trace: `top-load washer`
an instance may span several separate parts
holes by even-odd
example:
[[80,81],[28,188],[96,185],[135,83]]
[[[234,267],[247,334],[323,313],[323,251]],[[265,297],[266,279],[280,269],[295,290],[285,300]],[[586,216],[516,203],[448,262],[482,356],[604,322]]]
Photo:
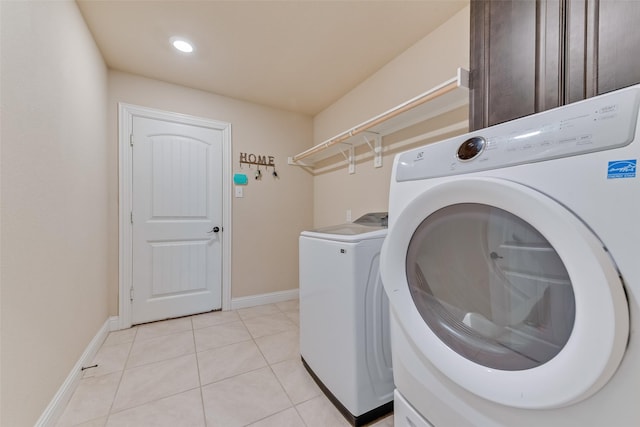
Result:
[[305,366],[325,393],[348,421],[357,426],[365,424],[391,411],[393,407],[393,386],[388,302],[379,274],[380,251],[387,232],[387,212],[366,214],[354,222],[302,232],[299,240],[300,272],[300,351]]
[[390,301],[393,365],[396,388],[395,426],[515,426],[524,427],[613,426],[628,427],[640,425],[638,386],[640,382],[640,304],[640,249],[640,182],[635,169],[640,156],[639,85],[401,153],[395,160],[390,191],[389,232],[382,251],[381,274]]

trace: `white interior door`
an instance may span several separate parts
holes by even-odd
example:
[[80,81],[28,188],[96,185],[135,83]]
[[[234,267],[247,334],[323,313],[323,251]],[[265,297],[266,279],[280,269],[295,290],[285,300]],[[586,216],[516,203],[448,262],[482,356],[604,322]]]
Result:
[[164,120],[134,116],[132,124],[132,259],[131,322],[135,324],[208,311],[221,308],[222,292],[222,130]]

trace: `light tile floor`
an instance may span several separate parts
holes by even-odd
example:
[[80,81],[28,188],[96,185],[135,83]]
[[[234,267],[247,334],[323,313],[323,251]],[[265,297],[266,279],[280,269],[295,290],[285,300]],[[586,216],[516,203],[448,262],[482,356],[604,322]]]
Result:
[[[99,367],[86,370],[57,426],[110,427],[122,426],[185,427],[189,426],[228,427],[242,426],[263,427],[340,427],[349,425],[316,385],[303,367],[299,356],[298,301],[294,300],[233,311],[209,313],[143,325],[110,334],[92,362]],[[393,417],[389,416],[372,425],[378,427],[393,427]]]

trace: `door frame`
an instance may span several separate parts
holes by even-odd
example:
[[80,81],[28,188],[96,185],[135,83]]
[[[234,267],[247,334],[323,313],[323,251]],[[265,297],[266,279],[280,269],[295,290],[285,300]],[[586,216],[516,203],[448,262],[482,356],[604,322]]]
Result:
[[139,106],[125,103],[118,103],[119,197],[119,306],[118,326],[120,330],[132,327],[132,305],[130,299],[130,290],[132,286],[132,245],[133,241],[131,215],[133,206],[132,175],[132,149],[130,138],[132,132],[133,116],[162,120],[167,120],[183,124],[205,127],[222,131],[222,225],[224,231],[222,235],[222,310],[229,310],[231,306],[231,257],[232,223],[231,171],[232,159],[231,123]]

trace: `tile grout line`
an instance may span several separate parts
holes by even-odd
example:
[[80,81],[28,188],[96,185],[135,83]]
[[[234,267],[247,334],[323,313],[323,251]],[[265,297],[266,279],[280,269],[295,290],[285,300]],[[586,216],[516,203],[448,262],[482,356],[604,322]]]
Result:
[[[304,418],[300,412],[298,408],[298,405],[302,404],[311,400],[317,397],[318,396],[313,396],[315,397],[310,398],[298,403],[299,404],[294,404],[293,407],[300,420],[301,420],[304,426],[308,426],[307,423]],[[299,329],[299,324],[298,327]]]
[[[281,389],[282,389],[289,400],[292,406],[283,410],[270,415],[268,417],[262,418],[264,419],[285,411],[292,408],[296,413],[302,422],[305,427],[307,424],[302,416],[299,411],[296,404],[293,401],[291,397],[282,383],[282,382],[273,369],[273,365],[276,363],[281,363],[282,361],[277,362],[273,363],[273,364],[269,362],[253,336],[252,337],[254,343],[262,355],[271,371],[274,376],[280,385]],[[286,313],[276,305],[276,306],[280,312],[286,315]],[[305,402],[312,399],[310,399],[303,401]],[[298,329],[299,329],[299,325],[296,325]],[[293,322],[289,318],[289,321]],[[271,335],[276,335],[275,333]]]
[[[279,377],[278,377],[273,369],[273,364],[269,362],[269,361],[263,351],[258,344],[246,325],[243,318],[239,316],[245,327],[248,330],[254,344],[255,345],[265,361],[271,372],[280,386],[280,387],[291,404],[291,408],[286,408],[281,411],[276,412],[253,422],[244,426],[245,427],[250,426],[250,425],[283,412],[290,409],[294,409],[299,418],[302,422],[304,426],[308,426],[299,412],[291,397],[282,383]],[[278,306],[274,304],[274,305],[279,311],[281,313],[286,315]],[[283,361],[275,362],[276,363],[280,363]],[[258,315],[253,317],[259,317]],[[276,335],[276,333],[270,335]],[[269,334],[264,336],[270,336]]]
[[[174,393],[146,402],[133,406],[124,408],[113,413],[113,405],[115,402],[115,394],[109,411],[108,418],[112,415],[118,414],[130,410],[168,398],[182,394],[198,388],[201,390],[201,385],[198,386],[187,390]],[[126,367],[128,361],[135,342],[135,338],[137,338],[137,330],[135,337],[125,363],[125,368],[123,369],[116,393],[116,396],[120,387],[124,373],[124,371],[134,369],[140,368],[151,365],[160,363],[189,355],[189,354],[171,357],[170,358],[146,363],[142,365],[135,366],[128,369]],[[141,341],[147,341],[145,340],[161,337],[165,337],[174,334],[188,332],[186,331],[181,331],[162,335],[156,337],[141,339]],[[196,358],[196,367],[198,371],[198,381],[200,385],[199,368],[197,364],[197,353],[195,350],[195,336],[194,339],[194,354]],[[201,393],[201,401],[202,399],[202,391]],[[204,402],[202,405],[204,410]],[[193,327],[192,329],[192,335],[193,333]],[[206,417],[205,422],[206,424]]]
[[[316,397],[311,398],[303,401],[297,404],[294,404],[293,407],[300,420],[301,420],[304,426],[308,426],[307,423],[304,418],[300,412],[298,408],[298,405],[309,401],[315,398]],[[295,324],[287,314],[287,313],[278,307],[285,315],[289,320],[290,321]],[[296,326],[299,333],[299,324],[296,324]],[[299,307],[298,309],[298,314],[299,312]],[[297,355],[300,356],[300,354]]]
[[[161,360],[149,362],[144,364],[135,366],[128,368],[127,367],[134,346],[138,337],[139,328],[136,327],[136,332],[123,367],[118,386],[109,410],[108,418],[113,415],[129,410],[176,395],[182,393],[182,392],[171,394],[151,401],[138,404],[134,406],[124,408],[115,412],[113,410],[113,406],[115,403],[115,399],[119,391],[124,376],[124,372],[128,370],[136,369],[155,364],[161,363],[170,360],[185,356],[185,355],[176,356]],[[188,332],[186,331],[181,331],[150,338],[142,339],[138,342],[143,342],[153,338],[165,337],[174,334]],[[194,344],[194,355],[195,353],[195,342]],[[189,391],[188,389],[183,392]]]
[[193,323],[193,315],[190,319],[192,327],[192,332],[194,348],[195,355],[196,361],[196,366],[198,373],[198,378],[200,395],[201,409],[204,423],[205,427],[208,425],[207,420],[205,406],[204,401],[202,380],[201,375],[200,368],[200,364],[198,356],[198,352],[196,340],[195,335],[195,327]]
[[106,421],[105,422],[105,426],[107,425],[110,417],[111,417],[114,404],[122,383],[122,379],[123,379],[127,364],[128,361],[134,346],[135,342],[139,329],[135,325],[135,332],[133,335],[133,340],[131,341],[131,345],[128,352],[124,362],[118,383],[117,387],[107,413]]
[[[222,346],[204,350],[200,352],[196,350],[196,359],[198,360],[198,353],[220,349],[241,343],[248,342],[252,342],[257,349],[264,361],[266,366],[253,369],[230,376],[218,379],[218,380],[205,384],[207,386],[232,379],[236,377],[240,376],[263,369],[267,367],[269,368],[292,405],[290,408],[286,408],[281,411],[271,414],[266,417],[253,421],[249,425],[289,409],[294,406],[289,396],[277,377],[266,357],[252,335],[243,318],[238,313],[238,319],[249,334],[249,339],[237,342],[227,344]],[[205,424],[207,423],[206,418],[206,411],[204,408],[204,398],[202,393],[202,389],[204,386],[200,377],[200,386],[203,411],[205,415]],[[236,321],[230,321],[219,324],[212,325],[211,327],[234,322]],[[251,319],[260,316],[252,316],[247,319]],[[200,376],[199,366],[198,362],[198,370]],[[231,312],[236,311],[238,310],[231,310]],[[198,328],[200,329],[205,329],[206,328]],[[194,335],[195,333],[195,327],[194,329]]]
[[[73,424],[76,426],[104,418],[105,418],[105,426],[111,413],[111,410],[121,383],[124,370],[124,366],[123,369],[105,373],[98,375],[86,377],[82,373],[78,385],[71,396],[73,397],[82,383],[89,380],[115,374],[120,372],[120,375],[116,389],[108,409],[106,415],[103,415],[83,421],[79,424]],[[109,336],[112,333],[109,333],[96,353],[93,360],[105,347],[110,347],[124,344],[131,343],[130,347],[127,354],[127,359],[128,359],[135,337],[136,330],[134,337],[130,342],[126,341],[119,343],[105,345]],[[58,426],[71,401],[70,400],[57,421],[56,419],[56,426]]]
[[[207,425],[206,413],[203,392],[203,385],[200,362],[200,357],[195,337],[196,330],[194,319],[195,315],[188,316],[191,335],[198,379],[198,385],[191,389],[161,397],[149,402],[145,402],[131,407],[127,407],[114,412],[114,405],[123,385],[124,373],[128,370],[140,368],[184,356],[186,355],[175,356],[166,359],[149,362],[136,366],[128,367],[134,351],[134,346],[148,340],[175,335],[181,333],[187,332],[187,328],[183,331],[174,331],[144,338],[142,336],[140,326],[133,326],[134,332],[130,341],[130,346],[126,354],[122,368],[112,373],[119,373],[117,385],[106,414],[104,425],[108,423],[112,416],[136,408],[198,388],[200,393],[201,410],[205,425]],[[254,423],[288,410],[293,407],[305,427],[306,423],[297,409],[296,405],[286,389],[284,385],[273,369],[273,365],[283,362],[285,360],[270,363],[263,350],[258,344],[257,339],[275,335],[288,331],[288,330],[276,332],[255,338],[244,321],[271,314],[281,314],[285,315],[290,323],[299,330],[299,325],[287,315],[289,312],[294,313],[292,309],[286,312],[281,308],[274,304],[276,311],[266,314],[251,315],[246,319],[240,316],[237,310],[230,310],[231,313],[235,312],[240,322],[248,333],[249,337],[245,342],[252,342],[268,367],[271,373],[275,378],[290,404],[290,406],[261,419],[253,421]],[[211,384],[228,379],[264,368],[264,367],[237,374],[211,383]],[[103,417],[101,416],[83,422],[97,420]],[[99,351],[105,347],[104,342]],[[231,323],[231,321],[220,323],[222,324]],[[238,343],[230,343],[229,346]],[[221,324],[214,324],[213,326],[217,326]],[[213,348],[221,348],[226,346]]]

